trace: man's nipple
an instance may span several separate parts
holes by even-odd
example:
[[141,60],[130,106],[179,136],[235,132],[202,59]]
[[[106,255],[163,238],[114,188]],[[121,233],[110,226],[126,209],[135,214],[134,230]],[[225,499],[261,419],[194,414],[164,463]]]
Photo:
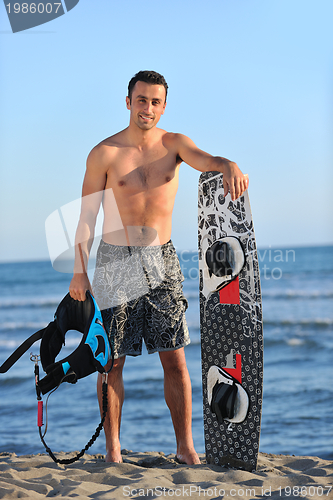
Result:
[[125,185],[125,181],[124,180],[120,180],[118,183],[118,184],[120,187]]

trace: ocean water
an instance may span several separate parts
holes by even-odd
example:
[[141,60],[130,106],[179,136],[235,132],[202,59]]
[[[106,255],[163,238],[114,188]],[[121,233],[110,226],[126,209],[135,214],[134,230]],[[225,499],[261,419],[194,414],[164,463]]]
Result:
[[[333,459],[333,326],[333,246],[307,248],[281,249],[259,249],[263,303],[264,333],[264,392],[260,451],[275,454],[313,455],[328,459]],[[68,290],[71,275],[55,272],[49,262],[0,263],[0,364],[30,335],[50,322],[58,304]],[[124,371],[125,393],[121,433],[122,447],[136,451],[156,450],[171,453],[175,453],[175,441],[171,419],[163,397],[163,374],[157,353],[149,356],[145,353],[142,357],[127,358]],[[0,374],[0,450],[20,454],[40,453],[45,451],[39,437],[37,425],[37,406],[34,382],[34,367],[28,351],[6,374]],[[96,373],[73,385],[63,384],[48,400],[48,431],[45,438],[53,452],[81,450],[89,440],[100,421],[96,393]],[[187,362],[192,382],[193,398],[193,435],[197,452],[204,452],[201,381],[198,281],[198,265],[196,252],[179,252],[181,263],[185,277],[184,291],[189,303],[187,318],[192,342],[186,349]],[[60,357],[67,355],[78,345],[81,335],[71,331]],[[104,432],[90,449],[89,453],[105,453]],[[30,350],[37,355],[40,349],[37,342]]]

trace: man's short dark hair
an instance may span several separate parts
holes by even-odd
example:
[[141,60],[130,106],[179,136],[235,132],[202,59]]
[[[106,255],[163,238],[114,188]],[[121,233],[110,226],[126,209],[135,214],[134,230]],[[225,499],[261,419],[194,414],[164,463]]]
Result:
[[165,100],[166,101],[168,86],[166,81],[164,77],[160,74],[154,71],[150,71],[144,70],[146,71],[140,71],[133,76],[128,85],[128,96],[131,102],[133,89],[136,83],[140,81],[154,85],[163,85],[166,93]]

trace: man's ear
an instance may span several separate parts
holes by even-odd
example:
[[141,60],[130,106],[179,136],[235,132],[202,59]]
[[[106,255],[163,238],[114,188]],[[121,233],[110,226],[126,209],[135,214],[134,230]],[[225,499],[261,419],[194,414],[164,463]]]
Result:
[[127,109],[131,110],[130,109],[131,103],[130,104],[130,99],[127,95],[126,98],[126,105]]
[[161,114],[163,115],[164,114],[167,103],[166,100],[163,107],[163,110]]

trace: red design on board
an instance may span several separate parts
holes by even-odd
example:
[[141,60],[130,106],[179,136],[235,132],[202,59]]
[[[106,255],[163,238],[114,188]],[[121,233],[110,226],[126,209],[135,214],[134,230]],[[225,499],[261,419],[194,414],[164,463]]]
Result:
[[232,281],[226,286],[219,291],[219,295],[220,303],[223,304],[240,304],[239,283],[239,278],[237,275],[237,278]]
[[234,378],[241,384],[242,382],[242,367],[241,354],[236,354],[236,368],[227,368],[223,367],[223,370],[233,377]]

